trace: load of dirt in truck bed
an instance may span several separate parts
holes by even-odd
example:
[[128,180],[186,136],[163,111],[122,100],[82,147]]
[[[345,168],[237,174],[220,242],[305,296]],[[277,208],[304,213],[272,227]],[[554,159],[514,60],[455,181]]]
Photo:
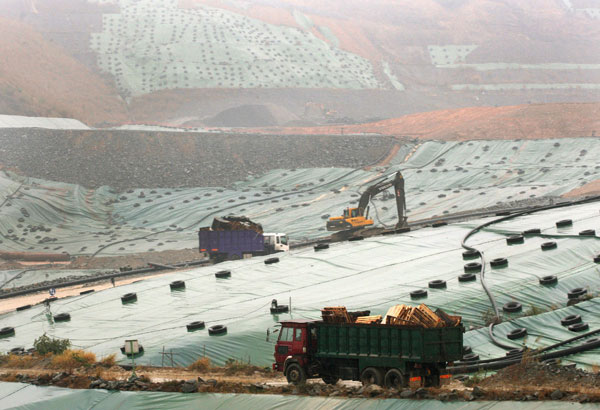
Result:
[[231,215],[218,218],[216,216],[213,220],[211,227],[203,227],[199,229],[202,231],[210,230],[215,231],[228,231],[251,230],[261,234],[263,233],[263,229],[261,224],[256,223],[252,221],[248,218],[244,216],[235,216]]

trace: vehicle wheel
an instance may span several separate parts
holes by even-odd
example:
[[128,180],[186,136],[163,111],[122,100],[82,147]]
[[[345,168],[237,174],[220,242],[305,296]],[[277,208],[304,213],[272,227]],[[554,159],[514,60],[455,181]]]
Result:
[[593,229],[589,229],[581,231],[579,233],[580,236],[595,236],[596,234],[595,230]]
[[527,335],[527,329],[525,328],[519,328],[513,330],[507,334],[508,339],[513,340],[521,338]]
[[205,323],[202,321],[194,321],[187,325],[186,326],[186,327],[188,331],[192,331],[202,329],[205,327]]
[[561,325],[564,326],[568,326],[576,323],[580,323],[582,320],[581,316],[577,314],[573,314],[575,315],[569,315],[561,319]]
[[384,378],[384,384],[386,388],[392,388],[399,389],[406,385],[406,381],[404,376],[400,370],[394,368],[387,371]]
[[323,382],[330,385],[334,385],[338,382],[339,378],[340,377],[328,375],[330,376],[323,376],[322,378]]
[[360,380],[364,386],[370,385],[371,384],[382,385],[383,379],[382,371],[378,368],[372,367],[368,367],[363,370],[360,376]]
[[286,373],[286,378],[288,382],[295,385],[302,384],[306,382],[306,374],[304,370],[298,363],[293,363],[287,366]]

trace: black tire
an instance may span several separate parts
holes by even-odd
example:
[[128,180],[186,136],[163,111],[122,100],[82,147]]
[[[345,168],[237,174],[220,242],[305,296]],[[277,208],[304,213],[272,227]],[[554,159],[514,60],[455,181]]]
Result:
[[582,344],[589,344],[596,343],[600,342],[600,338],[596,337],[588,339]]
[[305,383],[307,378],[304,369],[300,365],[296,363],[292,363],[287,366],[285,373],[286,378],[288,383],[296,385],[303,384]]
[[216,278],[226,278],[231,277],[231,271],[227,270],[223,270],[216,272],[215,275]]
[[544,251],[555,249],[557,248],[557,243],[553,241],[549,241],[551,242],[546,242],[541,244],[541,249]]
[[579,287],[580,288],[575,288],[570,290],[568,293],[568,299],[576,299],[587,294],[587,289]]
[[511,349],[506,352],[506,356],[508,357],[522,355],[525,351],[525,349],[523,348],[514,348],[512,349]]
[[588,229],[579,232],[579,236],[595,236],[596,234],[595,230],[593,229]]
[[411,291],[410,294],[411,299],[415,299],[426,298],[428,294],[427,290],[423,289],[418,289],[420,290]]
[[59,322],[70,321],[71,319],[70,314],[68,313],[61,313],[57,315],[53,316],[54,322]]
[[482,267],[481,263],[477,262],[471,262],[464,265],[464,272],[466,273],[473,272],[477,272],[481,271],[481,267]]
[[392,368],[385,373],[384,380],[384,386],[387,388],[394,388],[398,390],[407,385],[407,380],[403,373],[399,369]]
[[172,290],[185,289],[186,285],[185,286],[185,281],[179,280],[178,280],[170,283],[170,289]]
[[600,255],[598,255],[594,257],[593,261],[596,263],[600,263]]
[[22,306],[18,307],[17,306],[16,311],[21,311],[26,310],[31,308],[31,305],[24,305]]
[[278,257],[271,257],[273,258],[269,258],[264,261],[264,264],[272,264],[280,262]]
[[480,255],[479,251],[475,250],[467,250],[462,253],[463,260],[469,260],[474,259],[480,257]]
[[89,294],[95,292],[95,290],[93,289],[87,289],[89,290],[82,291],[81,290],[80,295],[84,295]]
[[329,248],[329,244],[325,243],[320,243],[314,246],[314,251],[318,251],[322,250],[327,249]]
[[362,372],[360,376],[360,381],[362,382],[363,386],[367,386],[373,384],[381,386],[383,382],[383,375],[381,369],[374,367],[366,367]]
[[458,277],[459,282],[468,282],[475,281],[476,279],[476,275],[472,273],[466,273],[464,274],[463,274]]
[[362,236],[354,236],[356,237],[352,237],[347,240],[349,241],[360,241],[364,239],[364,237]]
[[564,326],[569,326],[577,323],[581,323],[582,319],[580,315],[576,314],[572,315],[569,315],[561,319],[561,325]]
[[584,322],[580,323],[576,323],[569,326],[568,325],[568,330],[575,332],[579,332],[581,331],[588,330],[589,329],[589,325],[586,323],[582,323]]
[[438,289],[443,289],[447,288],[447,284],[445,280],[437,279],[439,280],[434,280],[429,282],[428,285],[429,288]]
[[539,279],[539,283],[542,285],[550,285],[555,284],[559,281],[558,280],[557,276],[553,275],[546,275],[548,276],[544,276]]
[[502,258],[496,258],[490,261],[490,266],[496,268],[504,267],[508,266],[508,261],[506,258],[500,257]]
[[5,336],[14,335],[15,333],[15,329],[12,327],[5,327],[1,329],[0,330],[0,336]]
[[275,307],[271,307],[270,309],[270,313],[272,314],[276,314],[285,313],[289,312],[289,306],[287,305],[278,305]]
[[525,328],[519,328],[513,330],[507,334],[508,339],[513,340],[525,337],[527,334],[527,329]]
[[471,346],[465,345],[463,345],[462,351],[463,355],[470,353],[472,353],[472,349]]
[[203,329],[205,328],[205,323],[202,321],[195,321],[186,325],[187,331],[191,331]]
[[25,352],[23,351],[25,351],[23,347],[14,347],[16,348],[12,348],[10,351],[11,354],[20,354]]
[[463,362],[473,362],[478,361],[480,360],[480,356],[477,354],[472,352],[464,355],[461,360]]
[[521,235],[512,235],[508,237],[507,236],[506,241],[508,245],[520,244],[524,243],[524,237]]
[[556,222],[556,227],[558,228],[570,226],[572,225],[572,220],[570,219],[565,219]]
[[514,301],[511,301],[506,303],[503,307],[503,311],[510,313],[514,313],[522,311],[522,304],[518,302]]
[[533,229],[528,229],[524,231],[523,231],[522,235],[536,235],[541,234],[541,230],[538,228],[531,228]]
[[[431,227],[436,228],[446,226],[448,225],[448,223],[444,221],[440,221],[438,222],[432,223]],[[393,368],[392,370],[394,370]]]
[[322,377],[323,382],[329,385],[334,385],[339,381],[339,377],[330,375],[328,375]]
[[124,303],[137,301],[137,297],[136,293],[127,293],[121,297],[122,302]]
[[223,334],[227,333],[227,327],[224,325],[215,325],[210,327],[209,326],[208,331],[209,335],[214,335]]

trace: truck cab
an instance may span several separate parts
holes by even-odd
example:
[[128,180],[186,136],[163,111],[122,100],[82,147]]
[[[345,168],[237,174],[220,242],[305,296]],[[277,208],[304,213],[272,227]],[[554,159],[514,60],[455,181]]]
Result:
[[265,248],[270,249],[272,253],[277,252],[289,251],[288,236],[284,233],[263,233]]
[[304,382],[310,375],[306,375],[306,370],[316,349],[317,341],[316,331],[313,320],[299,319],[297,320],[290,320],[281,322],[281,327],[274,354],[275,362],[273,365],[273,370],[278,371],[282,371],[290,383],[298,384]]

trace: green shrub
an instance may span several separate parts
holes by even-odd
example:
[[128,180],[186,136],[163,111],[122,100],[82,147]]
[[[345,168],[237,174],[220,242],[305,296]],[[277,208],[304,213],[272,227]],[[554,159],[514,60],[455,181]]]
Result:
[[70,348],[71,344],[70,339],[55,339],[48,337],[45,333],[34,341],[34,347],[39,355],[44,355],[48,353],[56,354],[60,354]]

